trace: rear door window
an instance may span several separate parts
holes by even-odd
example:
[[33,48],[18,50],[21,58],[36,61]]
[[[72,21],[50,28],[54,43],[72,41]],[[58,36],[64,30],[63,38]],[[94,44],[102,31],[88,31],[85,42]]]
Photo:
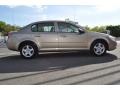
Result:
[[53,22],[48,22],[44,23],[40,23],[32,25],[31,30],[34,32],[55,32],[55,27]]

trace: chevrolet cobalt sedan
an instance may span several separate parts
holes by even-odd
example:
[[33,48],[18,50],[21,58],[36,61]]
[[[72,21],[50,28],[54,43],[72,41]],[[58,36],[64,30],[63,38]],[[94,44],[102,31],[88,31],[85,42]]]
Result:
[[70,22],[64,21],[38,21],[40,22],[35,22],[28,25],[24,27],[20,30],[17,32],[13,32],[9,33],[8,37],[7,44],[8,49],[16,51],[19,51],[22,57],[29,59],[35,57],[40,52],[47,51],[45,52],[52,51],[58,52],[63,51],[72,51],[89,50],[91,54],[97,56],[101,56],[105,54],[107,50],[113,50],[115,49],[117,44],[114,37],[110,35],[101,33],[93,32],[89,32],[85,30],[85,29],[78,25]]

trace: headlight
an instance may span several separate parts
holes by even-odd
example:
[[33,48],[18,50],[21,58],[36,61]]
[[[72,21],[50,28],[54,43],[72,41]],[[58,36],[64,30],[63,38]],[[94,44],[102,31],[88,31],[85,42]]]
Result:
[[114,42],[116,39],[116,38],[110,35],[109,34],[109,38],[113,40]]

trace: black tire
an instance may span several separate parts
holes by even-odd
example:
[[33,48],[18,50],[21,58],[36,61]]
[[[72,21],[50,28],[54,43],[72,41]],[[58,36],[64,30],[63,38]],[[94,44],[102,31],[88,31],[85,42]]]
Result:
[[[27,59],[31,59],[37,56],[38,54],[38,50],[36,45],[30,43],[26,44],[28,43],[24,44],[23,43],[20,47],[20,54],[23,58]],[[22,49],[23,51],[23,48],[27,45],[28,45],[33,48],[34,52],[32,55],[33,56],[27,57],[24,55]]]
[[[103,41],[97,41],[93,42],[90,48],[90,53],[95,56],[102,56],[106,54],[107,47],[107,43]],[[94,47],[99,43],[104,46],[104,50],[100,50],[103,52],[99,54],[96,53],[97,49],[96,51]]]

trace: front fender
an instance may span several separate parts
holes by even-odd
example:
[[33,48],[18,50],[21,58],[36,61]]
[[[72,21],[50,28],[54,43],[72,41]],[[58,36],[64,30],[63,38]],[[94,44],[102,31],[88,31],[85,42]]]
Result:
[[95,38],[91,38],[89,41],[88,46],[89,50],[91,46],[94,41],[99,40],[105,40],[109,45],[109,42],[107,38],[105,37],[93,37]]

